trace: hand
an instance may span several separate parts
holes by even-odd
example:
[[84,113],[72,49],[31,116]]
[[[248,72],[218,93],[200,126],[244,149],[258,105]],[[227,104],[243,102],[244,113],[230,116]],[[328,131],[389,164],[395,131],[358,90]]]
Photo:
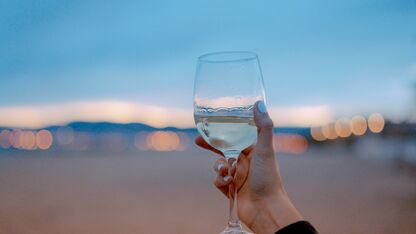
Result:
[[[256,144],[244,150],[239,157],[237,171],[235,173],[235,167],[231,167],[231,173],[234,177],[228,176],[230,167],[224,157],[219,158],[214,165],[214,169],[217,173],[217,177],[214,181],[214,185],[223,193],[227,196],[230,183],[233,183],[237,189],[238,207],[238,215],[241,221],[256,233],[273,233],[287,225],[302,220],[301,216],[289,199],[282,183],[273,147],[273,123],[268,114],[265,105],[260,101],[255,104],[254,113],[254,120],[258,130],[258,136]],[[211,146],[200,137],[196,137],[196,144],[201,147],[212,151],[222,156],[221,152]]]

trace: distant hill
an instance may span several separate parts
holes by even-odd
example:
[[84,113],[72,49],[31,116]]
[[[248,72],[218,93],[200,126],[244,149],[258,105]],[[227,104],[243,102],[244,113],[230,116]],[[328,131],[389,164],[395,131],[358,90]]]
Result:
[[[139,123],[129,123],[125,124],[106,122],[73,122],[66,125],[71,128],[75,131],[82,132],[87,132],[96,134],[113,132],[117,132],[126,134],[130,135],[142,131],[178,131],[196,134],[197,132],[196,128],[179,129],[174,127],[156,128],[145,124]],[[309,136],[310,128],[286,127],[275,128],[275,133],[293,133],[300,134],[305,136]],[[52,132],[63,126],[50,126],[42,129],[46,129]],[[1,128],[0,126],[0,130],[5,129],[11,129],[9,128]],[[39,130],[37,129],[31,129],[34,130]]]
[[[145,124],[139,123],[129,123],[125,124],[106,122],[73,122],[65,126],[72,128],[75,132],[87,132],[98,135],[104,133],[122,133],[126,135],[133,135],[138,132],[145,131],[172,131],[176,132],[178,131],[190,133],[197,133],[196,129],[192,128],[188,129],[179,129],[174,127],[156,128]],[[52,126],[45,128],[53,132],[63,126]]]
[[[192,132],[196,132],[196,128],[181,129],[173,127],[157,128],[145,124],[139,123],[131,123],[123,124],[119,123],[103,122],[73,122],[66,125],[58,126],[49,126],[44,128],[34,129],[27,129],[30,130],[36,130],[45,129],[49,130],[53,132],[62,127],[65,126],[72,128],[74,131],[98,133],[116,132],[135,133],[139,131],[173,131]],[[0,130],[6,129],[11,130],[15,128],[0,127]]]

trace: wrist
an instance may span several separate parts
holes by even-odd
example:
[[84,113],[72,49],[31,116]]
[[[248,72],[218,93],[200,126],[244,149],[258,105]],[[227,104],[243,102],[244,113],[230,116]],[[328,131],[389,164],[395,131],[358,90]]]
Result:
[[256,234],[266,234],[274,233],[280,229],[288,225],[296,222],[302,220],[302,217],[291,202],[286,193],[287,192],[282,191],[275,195],[265,198],[263,198],[259,201],[258,212],[250,227]]

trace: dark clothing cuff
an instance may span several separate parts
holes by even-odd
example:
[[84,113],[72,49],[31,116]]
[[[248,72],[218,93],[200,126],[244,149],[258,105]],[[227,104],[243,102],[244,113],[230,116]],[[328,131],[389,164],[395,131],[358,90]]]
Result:
[[309,222],[305,221],[298,221],[298,222],[291,224],[281,229],[274,234],[318,234],[318,233],[315,229]]

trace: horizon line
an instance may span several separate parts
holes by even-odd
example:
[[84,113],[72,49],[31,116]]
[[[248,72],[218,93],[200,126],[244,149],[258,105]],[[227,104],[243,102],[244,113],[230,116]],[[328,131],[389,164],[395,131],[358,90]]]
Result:
[[[193,110],[189,108],[164,107],[136,102],[132,102],[117,100],[99,100],[97,101],[86,101],[68,102],[50,105],[16,106],[0,107],[0,126],[7,128],[26,128],[37,129],[52,126],[63,126],[73,122],[104,122],[124,124],[133,123],[141,123],[156,128],[174,127],[179,129],[194,128],[195,124],[193,116]],[[330,108],[324,105],[316,106],[276,107],[268,107],[268,111],[276,127],[282,126],[305,127],[317,126],[328,123],[332,120],[332,114]]]
[[[182,128],[173,126],[159,127],[154,127],[150,125],[143,123],[139,122],[119,123],[115,122],[103,121],[92,122],[86,121],[75,121],[67,123],[60,125],[51,125],[40,127],[34,128],[18,127],[8,126],[4,126],[0,125],[0,129],[15,130],[15,129],[24,130],[39,130],[52,128],[57,127],[71,127],[69,126],[76,123],[89,124],[105,124],[124,125],[122,126],[136,124],[143,125],[147,127],[152,128],[156,130],[164,130],[169,128],[173,128],[179,130],[197,130],[196,126],[192,127],[188,127]],[[285,126],[274,126],[273,129],[288,129],[293,128],[293,129],[297,128],[300,129],[304,128],[306,129],[310,128],[313,128],[313,126],[294,126],[289,125]]]

